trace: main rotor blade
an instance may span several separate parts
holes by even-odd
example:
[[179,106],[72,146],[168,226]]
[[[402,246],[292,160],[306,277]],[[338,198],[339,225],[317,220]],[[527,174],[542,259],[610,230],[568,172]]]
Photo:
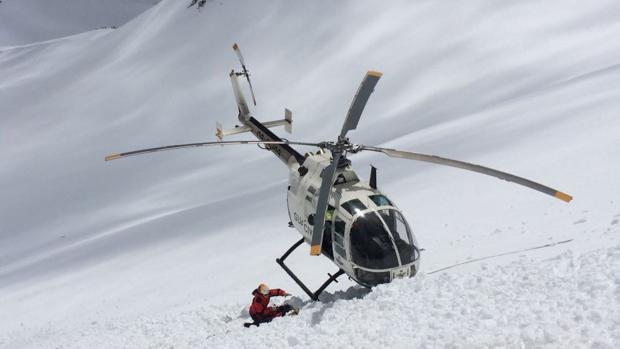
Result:
[[223,145],[255,144],[261,144],[265,145],[276,144],[302,145],[309,146],[321,146],[317,143],[313,143],[290,141],[223,141],[219,142],[208,142],[192,143],[173,145],[144,149],[109,155],[105,157],[105,161],[108,161],[131,156],[163,151],[194,147],[201,147]]
[[382,75],[382,73],[375,71],[368,71],[358,89],[350,107],[341,131],[340,138],[344,138],[348,131],[356,129],[358,123],[365,106],[378,81]]
[[326,210],[329,202],[329,197],[335,178],[335,174],[338,163],[342,153],[338,152],[334,152],[332,155],[332,163],[324,169],[317,205],[316,214],[315,213],[313,232],[311,240],[311,249],[310,254],[315,256],[320,254],[324,231],[323,230]]
[[509,182],[513,182],[538,191],[557,198],[566,202],[572,201],[572,196],[541,184],[532,181],[515,175],[478,165],[461,161],[444,158],[436,156],[385,148],[366,146],[361,145],[359,149],[381,152],[391,157],[408,159],[432,163],[459,168],[495,177]]

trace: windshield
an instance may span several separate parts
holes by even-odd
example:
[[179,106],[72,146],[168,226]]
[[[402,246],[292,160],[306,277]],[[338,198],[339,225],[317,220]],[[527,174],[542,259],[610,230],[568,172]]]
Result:
[[353,262],[360,266],[371,269],[386,269],[399,266],[398,259],[392,241],[381,220],[375,212],[370,212],[361,216],[352,224],[351,231],[351,252]]
[[402,264],[407,264],[414,261],[416,257],[413,237],[403,217],[398,211],[391,209],[379,210],[379,212],[382,218],[392,233]]

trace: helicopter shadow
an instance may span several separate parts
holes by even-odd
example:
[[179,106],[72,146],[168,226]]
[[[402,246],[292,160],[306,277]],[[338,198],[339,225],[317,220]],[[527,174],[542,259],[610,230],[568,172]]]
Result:
[[315,326],[321,322],[325,313],[331,308],[332,308],[336,301],[343,300],[362,299],[372,291],[371,289],[355,285],[343,291],[337,291],[333,293],[323,292],[320,296],[318,302],[310,300],[303,300],[297,297],[293,297],[288,303],[295,307],[304,311],[304,308],[310,309],[314,308],[318,309],[312,314],[311,321],[311,326]]

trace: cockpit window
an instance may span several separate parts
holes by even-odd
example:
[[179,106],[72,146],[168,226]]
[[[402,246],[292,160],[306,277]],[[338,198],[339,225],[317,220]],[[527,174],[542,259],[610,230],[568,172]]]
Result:
[[393,205],[389,199],[386,196],[382,195],[372,195],[368,197],[374,202],[376,206],[387,206],[385,205],[393,206]]
[[359,217],[354,221],[351,227],[351,252],[353,262],[360,266],[371,269],[387,269],[399,266],[398,258],[391,239],[382,222],[378,215],[374,211]]
[[414,242],[410,231],[403,217],[398,211],[391,209],[387,209],[383,210],[380,210],[379,213],[391,232],[400,257],[403,264],[407,264],[414,261],[416,259]]
[[368,208],[358,199],[354,199],[349,201],[342,204],[341,206],[348,212],[353,216],[357,213],[363,210],[365,210]]

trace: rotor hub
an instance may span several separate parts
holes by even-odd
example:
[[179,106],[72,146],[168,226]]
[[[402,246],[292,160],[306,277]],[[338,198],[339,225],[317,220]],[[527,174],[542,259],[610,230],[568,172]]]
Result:
[[343,154],[348,152],[355,153],[361,150],[360,146],[350,143],[348,138],[339,138],[338,142],[323,142],[319,143],[319,148],[327,149],[334,153],[338,152]]

